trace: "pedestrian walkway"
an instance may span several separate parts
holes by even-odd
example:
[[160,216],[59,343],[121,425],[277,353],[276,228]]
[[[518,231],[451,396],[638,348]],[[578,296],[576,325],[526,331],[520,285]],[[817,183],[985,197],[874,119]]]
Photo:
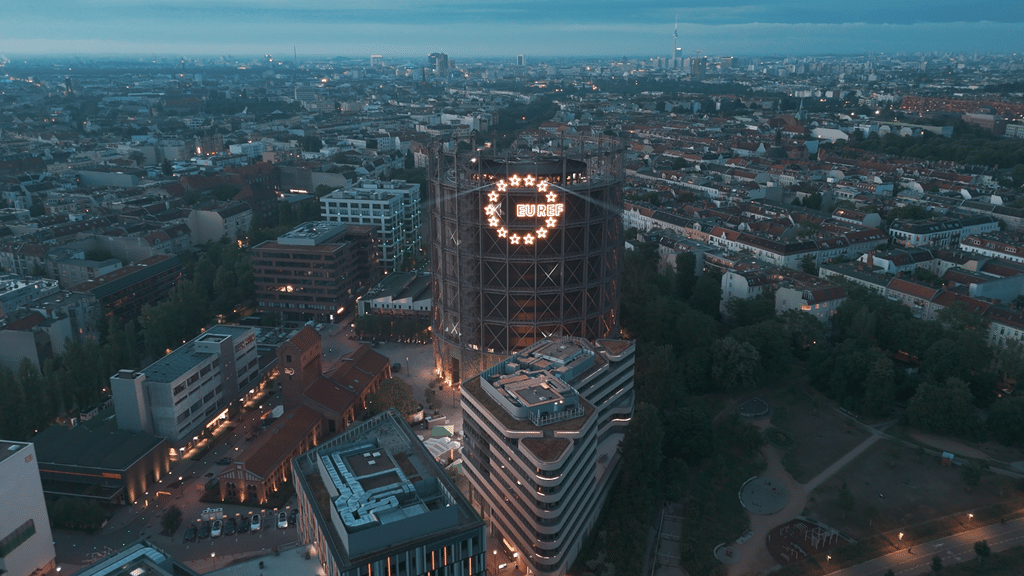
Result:
[[[740,558],[736,563],[727,565],[728,574],[732,576],[747,576],[766,573],[777,563],[767,549],[766,540],[768,533],[775,527],[790,521],[800,516],[805,508],[810,494],[815,488],[872,445],[881,437],[874,433],[806,484],[797,483],[783,466],[781,460],[784,450],[767,444],[762,450],[767,465],[762,477],[772,479],[774,487],[786,490],[789,495],[788,502],[777,512],[770,514],[752,514],[750,520],[752,536],[742,544],[737,543],[731,545],[739,554]],[[771,425],[769,419],[765,418],[751,422],[763,430]]]

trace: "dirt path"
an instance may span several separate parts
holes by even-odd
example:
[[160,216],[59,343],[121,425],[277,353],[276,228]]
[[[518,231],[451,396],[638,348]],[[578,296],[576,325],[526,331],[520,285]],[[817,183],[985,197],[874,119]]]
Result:
[[950,439],[914,431],[911,431],[910,436],[920,442],[927,445],[944,451],[951,452],[958,456],[962,456],[987,460],[992,458],[989,455],[982,451],[955,440]]
[[[873,434],[851,450],[806,484],[797,483],[781,464],[782,450],[767,444],[762,450],[767,466],[762,476],[783,482],[789,491],[790,497],[789,501],[783,509],[773,515],[760,515],[750,514],[750,528],[753,534],[744,544],[736,545],[740,553],[740,561],[726,567],[730,576],[751,576],[767,573],[776,562],[767,550],[766,541],[767,535],[772,529],[801,515],[807,503],[808,497],[814,489],[873,444],[882,436],[872,429]],[[765,418],[751,422],[763,430],[770,426],[770,419]]]

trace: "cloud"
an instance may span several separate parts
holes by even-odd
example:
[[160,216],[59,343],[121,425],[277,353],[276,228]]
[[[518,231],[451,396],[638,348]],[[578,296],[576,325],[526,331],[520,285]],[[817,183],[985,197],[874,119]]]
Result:
[[515,54],[585,56],[647,56],[667,54],[671,50],[673,21],[678,17],[680,46],[705,53],[747,55],[762,54],[853,53],[868,51],[1017,51],[1024,32],[1024,2],[999,0],[984,2],[953,0],[867,0],[841,5],[813,0],[777,0],[753,3],[748,0],[617,1],[447,0],[442,2],[346,0],[342,1],[190,0],[139,2],[135,0],[68,0],[55,12],[37,1],[5,0],[5,17],[0,24],[0,50],[10,53],[86,53],[254,54],[290,52],[295,45],[303,55],[365,55],[373,52],[399,57],[419,57],[437,49],[462,58]]

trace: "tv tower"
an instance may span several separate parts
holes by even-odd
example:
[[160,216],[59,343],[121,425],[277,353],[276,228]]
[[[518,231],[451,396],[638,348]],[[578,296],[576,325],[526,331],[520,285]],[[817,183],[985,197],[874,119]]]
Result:
[[681,55],[681,49],[677,46],[678,32],[678,19],[676,16],[675,22],[675,26],[673,34],[673,49],[671,59],[671,68],[679,68],[682,66]]

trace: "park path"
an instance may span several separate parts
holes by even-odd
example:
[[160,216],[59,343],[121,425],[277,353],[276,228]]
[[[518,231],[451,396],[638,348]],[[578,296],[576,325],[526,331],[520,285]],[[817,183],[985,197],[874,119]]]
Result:
[[[882,437],[881,431],[870,427],[871,435],[804,485],[796,481],[785,469],[781,462],[783,450],[767,444],[762,450],[766,463],[766,469],[761,476],[783,481],[790,495],[787,505],[780,511],[770,515],[757,515],[749,513],[752,536],[742,544],[732,544],[740,553],[740,559],[734,564],[726,566],[730,576],[750,576],[767,573],[776,562],[769,552],[766,543],[768,533],[775,527],[794,519],[803,513],[809,496],[814,489],[867,449]],[[751,422],[763,430],[770,426],[770,418],[762,418]]]

